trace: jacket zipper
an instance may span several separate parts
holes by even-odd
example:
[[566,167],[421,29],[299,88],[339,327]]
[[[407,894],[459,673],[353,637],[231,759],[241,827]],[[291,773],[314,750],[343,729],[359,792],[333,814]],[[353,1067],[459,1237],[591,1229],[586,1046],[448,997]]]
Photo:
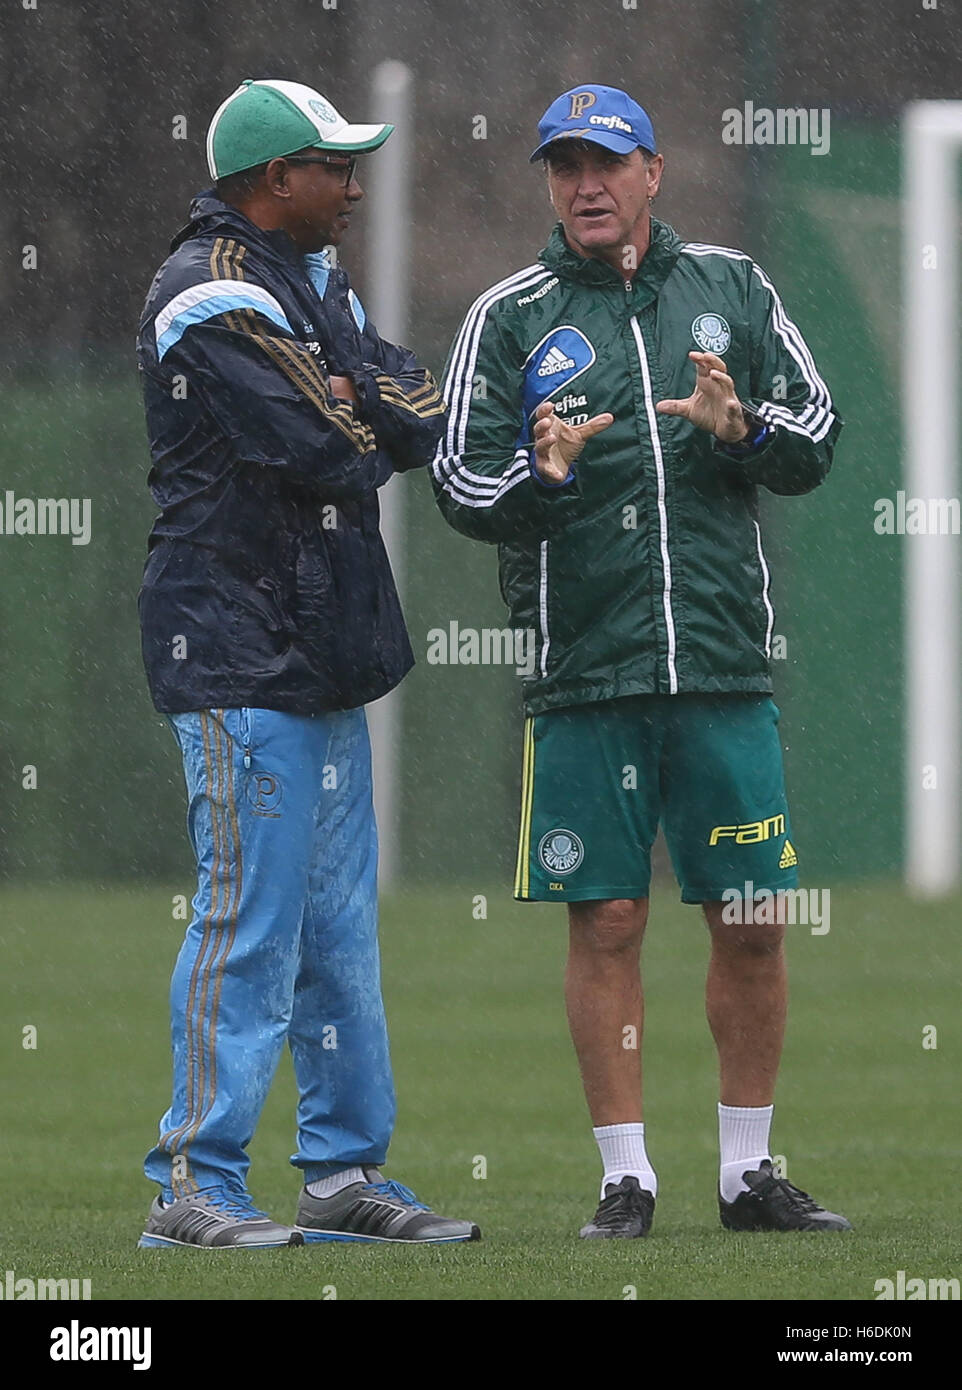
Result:
[[653,398],[648,360],[641,332],[636,316],[632,315],[630,321],[642,374],[646,414],[653,451],[657,481],[657,497],[660,551],[663,571],[663,606],[667,637],[667,668],[670,694],[678,693],[678,682],[675,662],[676,650],[676,638],[671,599],[672,581],[671,563],[668,545],[668,526],[666,502],[666,485],[664,463]]

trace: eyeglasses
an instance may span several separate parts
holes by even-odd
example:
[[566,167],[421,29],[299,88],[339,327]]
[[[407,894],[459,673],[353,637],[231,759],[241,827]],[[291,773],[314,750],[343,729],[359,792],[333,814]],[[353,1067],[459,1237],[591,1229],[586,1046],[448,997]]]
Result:
[[353,179],[356,170],[357,158],[352,158],[346,161],[304,156],[286,156],[286,162],[293,164],[309,164],[326,165],[334,171],[344,173],[344,187],[349,186]]

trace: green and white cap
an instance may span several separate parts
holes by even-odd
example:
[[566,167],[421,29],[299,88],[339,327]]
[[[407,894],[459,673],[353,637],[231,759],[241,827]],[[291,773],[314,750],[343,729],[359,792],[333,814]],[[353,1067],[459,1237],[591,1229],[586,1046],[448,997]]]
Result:
[[347,152],[361,152],[377,149],[395,129],[391,124],[352,125],[348,123],[325,97],[305,85],[282,80],[255,80],[247,79],[220,105],[211,122],[207,136],[207,158],[211,177],[219,179],[308,147]]

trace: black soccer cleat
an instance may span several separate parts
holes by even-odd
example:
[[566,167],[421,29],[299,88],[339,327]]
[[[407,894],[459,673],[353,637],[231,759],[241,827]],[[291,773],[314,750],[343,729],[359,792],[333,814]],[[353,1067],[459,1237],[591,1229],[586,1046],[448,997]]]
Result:
[[582,1238],[638,1238],[648,1236],[651,1227],[656,1197],[649,1191],[641,1189],[639,1179],[628,1174],[618,1185],[610,1183],[605,1186],[605,1193],[592,1220],[579,1231]]
[[746,1171],[743,1176],[751,1191],[741,1191],[732,1203],[726,1202],[719,1192],[719,1209],[723,1228],[736,1231],[833,1231],[852,1230],[851,1223],[843,1216],[825,1210],[806,1193],[783,1178],[776,1176],[771,1160],[765,1160],[757,1170]]

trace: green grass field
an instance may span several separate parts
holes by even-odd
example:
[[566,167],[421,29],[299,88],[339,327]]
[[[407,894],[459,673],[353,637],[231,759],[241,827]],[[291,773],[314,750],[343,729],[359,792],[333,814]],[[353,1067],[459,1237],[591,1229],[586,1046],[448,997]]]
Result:
[[[182,931],[164,890],[0,890],[0,980],[3,1062],[0,1138],[5,1191],[0,1237],[0,1269],[34,1277],[91,1278],[94,1299],[321,1299],[335,1287],[337,1299],[622,1299],[631,1285],[640,1299],[870,1300],[879,1277],[959,1277],[960,902],[920,908],[884,885],[833,891],[830,933],[790,927],[792,1006],[773,1139],[792,1180],[855,1222],[852,1236],[735,1236],[720,1230],[716,1204],[716,1066],[701,1002],[707,938],[697,910],[680,906],[672,884],[655,890],[645,958],[648,1015],[645,1051],[649,1150],[661,1180],[654,1230],[648,1241],[585,1243],[576,1234],[596,1204],[599,1167],[565,1021],[561,989],[566,934],[561,908],[513,905],[504,889],[489,895],[487,920],[474,920],[469,890],[387,898],[381,914],[385,985],[399,1098],[399,1123],[386,1170],[440,1210],[479,1221],[485,1238],[475,1246],[421,1248],[330,1246],[248,1254],[138,1251],[134,1247],[153,1190],[140,1169],[169,1096],[166,989]],[[293,1080],[285,1057],[252,1148],[253,1196],[280,1219],[291,1219],[299,1181],[287,1160],[293,1149]],[[937,1048],[923,1049],[923,1028],[937,1027]],[[28,1026],[38,1030],[35,1050],[21,1045]],[[488,1176],[474,1177],[483,1156]]]

